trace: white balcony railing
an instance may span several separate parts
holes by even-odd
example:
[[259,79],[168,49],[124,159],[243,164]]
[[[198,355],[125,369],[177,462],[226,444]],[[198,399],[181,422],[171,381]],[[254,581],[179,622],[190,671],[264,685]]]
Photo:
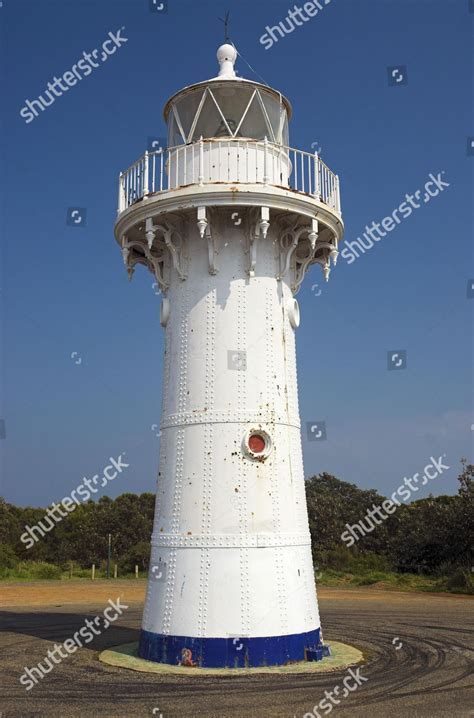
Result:
[[129,168],[120,174],[118,212],[122,212],[146,196],[187,186],[226,183],[258,184],[279,186],[312,196],[340,214],[339,178],[316,155],[265,141],[264,142],[233,140],[208,140],[152,152],[147,152]]

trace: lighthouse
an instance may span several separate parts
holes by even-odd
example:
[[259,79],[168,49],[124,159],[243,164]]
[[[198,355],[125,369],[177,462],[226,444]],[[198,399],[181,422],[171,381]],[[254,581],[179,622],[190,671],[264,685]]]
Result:
[[218,76],[186,87],[170,98],[163,109],[168,131],[168,148],[147,152],[119,176],[119,204],[115,232],[130,279],[138,263],[150,269],[161,292],[160,322],[164,332],[164,361],[159,465],[148,584],[139,645],[139,657],[160,663],[201,667],[257,667],[320,659],[329,652],[322,642],[307,515],[298,400],[295,341],[300,315],[296,295],[310,266],[319,265],[327,281],[343,234],[338,177],[314,154],[289,147],[288,125],[292,112],[290,102],[277,90],[236,75],[237,50],[229,43],[218,48]]

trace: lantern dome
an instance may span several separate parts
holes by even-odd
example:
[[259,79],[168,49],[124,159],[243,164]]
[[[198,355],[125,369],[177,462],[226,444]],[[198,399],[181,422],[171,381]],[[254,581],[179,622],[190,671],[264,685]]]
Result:
[[263,141],[266,137],[271,143],[288,146],[288,122],[291,117],[292,112],[290,103],[282,94],[263,84],[241,78],[236,75],[234,66],[238,53],[233,45],[225,44],[220,47],[217,53],[220,69],[217,77],[184,88],[170,98],[164,107],[164,118],[168,128],[168,147],[196,142],[200,139],[220,139],[224,138]]

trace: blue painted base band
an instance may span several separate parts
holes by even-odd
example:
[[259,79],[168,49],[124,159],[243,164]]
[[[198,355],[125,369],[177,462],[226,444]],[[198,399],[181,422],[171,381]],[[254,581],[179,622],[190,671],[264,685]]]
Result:
[[209,638],[163,635],[141,630],[138,653],[142,659],[165,664],[203,667],[230,668],[272,666],[307,660],[320,660],[329,653],[329,648],[321,644],[319,628],[305,633],[268,637],[234,638]]

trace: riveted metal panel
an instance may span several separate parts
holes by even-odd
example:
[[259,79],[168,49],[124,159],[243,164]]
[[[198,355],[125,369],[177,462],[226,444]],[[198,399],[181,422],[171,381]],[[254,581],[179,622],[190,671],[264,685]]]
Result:
[[[233,225],[230,208],[219,208],[208,217],[217,252],[217,274],[210,274],[209,244],[188,217],[186,228],[187,276],[183,280],[174,268],[170,268],[170,314],[167,326],[160,465],[152,546],[152,562],[166,565],[166,581],[157,581],[150,575],[143,625],[144,631],[161,636],[203,638],[302,636],[319,628],[305,497],[296,378],[295,333],[288,320],[285,302],[293,296],[285,279],[279,281],[278,226],[271,221],[267,239],[257,239],[255,275],[249,275],[250,255],[249,237],[252,212],[242,208],[240,225]],[[265,460],[254,460],[244,451],[243,440],[251,428],[269,435],[272,449]],[[229,365],[229,352],[236,354],[240,361]]]

